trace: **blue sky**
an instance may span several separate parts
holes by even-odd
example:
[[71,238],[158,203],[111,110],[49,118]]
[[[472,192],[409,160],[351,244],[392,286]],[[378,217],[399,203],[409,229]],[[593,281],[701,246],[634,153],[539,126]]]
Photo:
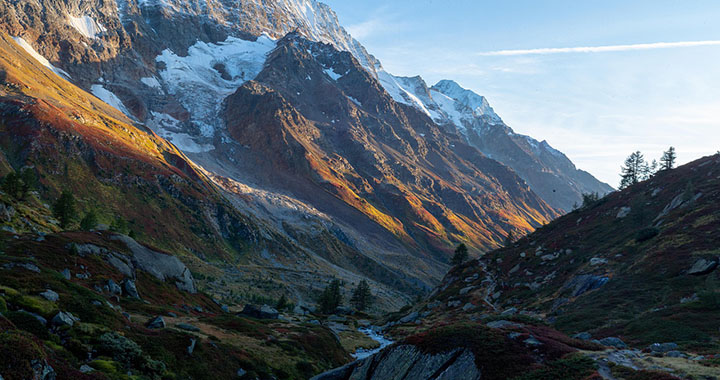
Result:
[[[720,150],[720,42],[711,42],[691,47],[687,42],[720,41],[720,1],[593,1],[519,1],[421,0],[365,1],[325,0],[337,13],[342,24],[380,60],[389,73],[407,76],[422,75],[430,86],[441,79],[452,79],[486,97],[499,115],[516,131],[548,142],[568,155],[578,166],[617,187],[619,167],[630,152],[640,150],[649,158],[657,158],[669,145],[675,145],[681,164]],[[588,50],[526,51],[536,49],[594,47]],[[677,43],[667,47],[656,43]]]

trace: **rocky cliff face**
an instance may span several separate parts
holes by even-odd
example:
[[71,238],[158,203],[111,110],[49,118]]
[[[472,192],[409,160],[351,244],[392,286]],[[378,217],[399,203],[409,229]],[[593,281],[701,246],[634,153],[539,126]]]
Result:
[[587,172],[580,170],[561,152],[553,148],[545,141],[540,142],[529,136],[516,134],[495,112],[485,98],[469,90],[463,88],[454,81],[444,80],[429,88],[421,77],[407,78],[385,75],[384,85],[388,88],[394,88],[396,100],[413,106],[430,116],[436,123],[457,134],[469,144],[488,156],[510,167],[524,179],[533,190],[552,206],[565,211],[571,210],[582,201],[582,194],[591,193],[606,194],[614,190],[610,186],[597,180]]

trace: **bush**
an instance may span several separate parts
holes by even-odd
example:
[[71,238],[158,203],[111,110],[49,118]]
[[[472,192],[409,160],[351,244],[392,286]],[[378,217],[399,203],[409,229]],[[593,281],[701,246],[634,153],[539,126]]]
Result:
[[47,327],[36,318],[28,312],[18,311],[14,311],[5,313],[6,318],[12,322],[17,328],[32,334],[42,339],[48,339],[49,335]]
[[138,344],[127,338],[115,332],[103,334],[99,339],[98,350],[100,354],[108,355],[115,360],[128,366],[131,366],[140,361],[142,354],[142,349]]
[[56,313],[58,309],[56,304],[52,302],[39,297],[31,296],[19,296],[11,299],[12,303],[20,308],[33,312],[37,313],[41,315],[46,318],[50,318]]
[[35,376],[32,363],[38,361],[43,361],[47,358],[39,345],[34,341],[33,337],[23,332],[15,330],[0,333],[0,373],[7,379],[33,379]]
[[647,241],[653,238],[659,234],[660,233],[659,229],[652,227],[648,228],[645,228],[639,231],[636,236],[635,240],[639,243]]

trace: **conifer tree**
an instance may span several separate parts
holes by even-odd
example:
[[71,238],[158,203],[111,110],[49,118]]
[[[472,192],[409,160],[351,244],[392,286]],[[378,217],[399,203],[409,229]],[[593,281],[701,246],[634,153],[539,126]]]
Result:
[[366,280],[363,279],[354,290],[352,297],[350,301],[355,308],[360,311],[364,311],[368,309],[371,305],[373,300],[373,296],[371,292],[370,287]]
[[67,191],[63,191],[60,197],[56,202],[53,207],[53,211],[54,215],[60,222],[60,226],[64,229],[68,227],[73,221],[76,217],[77,212],[75,206],[75,200],[74,196],[71,192]]
[[660,160],[660,170],[664,171],[673,169],[675,164],[676,159],[676,155],[675,148],[671,146],[668,150],[664,152]]
[[460,243],[462,244],[458,245],[451,260],[451,264],[454,266],[460,265],[461,264],[467,260],[469,256],[468,254],[468,250],[464,243]]
[[83,219],[81,220],[80,225],[81,229],[87,231],[94,229],[97,226],[98,222],[98,218],[97,214],[95,210],[89,210],[85,215]]
[[324,290],[321,295],[318,301],[321,312],[325,314],[331,314],[339,307],[342,302],[342,297],[340,289],[341,287],[340,281],[334,278],[330,283]]
[[650,169],[648,164],[645,160],[643,154],[639,151],[635,151],[626,159],[621,171],[621,178],[620,189],[623,189],[640,182],[648,178]]

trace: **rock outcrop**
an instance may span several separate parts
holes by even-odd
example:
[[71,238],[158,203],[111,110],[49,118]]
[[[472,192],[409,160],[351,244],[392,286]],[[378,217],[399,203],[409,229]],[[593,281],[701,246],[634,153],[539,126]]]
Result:
[[447,380],[458,379],[477,380],[481,379],[481,372],[475,365],[474,356],[471,351],[464,349],[458,349],[444,353],[432,355],[424,354],[412,345],[397,345],[389,348],[376,355],[351,363],[345,366],[312,378],[314,380],[388,380],[392,379],[399,380],[421,380],[438,379]]

